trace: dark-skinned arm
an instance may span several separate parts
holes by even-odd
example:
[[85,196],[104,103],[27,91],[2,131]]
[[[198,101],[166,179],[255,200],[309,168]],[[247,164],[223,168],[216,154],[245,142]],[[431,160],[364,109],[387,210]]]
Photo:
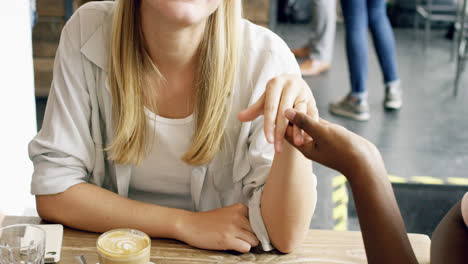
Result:
[[447,263],[454,264],[468,263],[468,229],[462,217],[461,210],[461,202],[459,202],[452,207],[439,224],[432,235],[431,252],[431,264],[443,264]]
[[391,184],[387,177],[387,172],[380,154],[376,147],[372,143],[340,126],[333,124],[321,119],[317,122],[310,117],[289,109],[286,114],[291,123],[302,129],[312,138],[300,145],[294,144],[291,126],[287,132],[286,139],[308,158],[319,163],[343,173],[349,182],[351,187],[362,232],[368,263],[384,264],[405,263],[418,263],[409,241],[404,223],[395,198]]

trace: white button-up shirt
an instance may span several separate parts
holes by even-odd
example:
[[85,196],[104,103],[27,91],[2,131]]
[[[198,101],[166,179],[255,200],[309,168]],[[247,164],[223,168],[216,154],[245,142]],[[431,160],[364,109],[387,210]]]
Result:
[[[64,27],[55,59],[52,84],[42,128],[29,145],[29,155],[34,164],[31,191],[33,195],[44,195],[60,193],[79,183],[88,182],[115,192],[127,198],[133,166],[117,164],[110,160],[105,150],[113,141],[112,113],[112,102],[107,80],[113,8],[113,2],[94,2],[86,5],[79,9]],[[260,204],[263,187],[268,176],[274,155],[273,146],[266,141],[263,130],[263,117],[251,122],[241,123],[237,118],[237,113],[252,104],[262,95],[269,80],[284,73],[300,74],[300,70],[294,57],[285,43],[271,31],[243,20],[242,25],[241,58],[233,95],[233,103],[225,134],[224,145],[209,164],[192,168],[191,172],[190,189],[196,211],[206,211],[242,202],[248,206],[250,223],[264,250],[268,251],[272,249],[266,228],[261,215]],[[316,195],[316,184],[309,189]]]

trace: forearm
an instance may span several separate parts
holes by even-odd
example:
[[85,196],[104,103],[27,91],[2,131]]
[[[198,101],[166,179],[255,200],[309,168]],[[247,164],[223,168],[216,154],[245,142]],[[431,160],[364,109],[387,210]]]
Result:
[[458,202],[444,217],[437,227],[432,236],[431,251],[431,264],[452,263],[452,264],[465,263],[468,259],[468,228],[464,222],[461,212],[460,202]]
[[312,163],[288,143],[284,142],[284,147],[282,153],[276,153],[271,169],[270,173],[265,185],[261,201],[261,210],[263,219],[272,243],[277,249],[283,252],[289,252],[299,245],[304,239],[309,228],[310,222],[314,209],[316,194],[315,184],[312,172]]
[[112,229],[125,227],[137,229],[142,231],[153,237],[161,237],[179,239],[178,229],[180,221],[188,212],[181,210],[163,207],[136,201],[125,198],[114,193],[91,184],[83,183],[72,186],[63,193],[54,195],[36,196],[37,209],[41,217],[46,220],[63,224],[78,229],[95,232],[104,232]]
[[[393,191],[391,184],[387,177],[387,173],[382,163],[381,167],[375,166],[366,170],[359,171],[352,177],[347,177],[350,183],[360,224],[367,255],[368,263],[377,263],[382,264],[389,263],[418,263],[410,244],[404,224]],[[374,164],[379,163],[375,160]]]

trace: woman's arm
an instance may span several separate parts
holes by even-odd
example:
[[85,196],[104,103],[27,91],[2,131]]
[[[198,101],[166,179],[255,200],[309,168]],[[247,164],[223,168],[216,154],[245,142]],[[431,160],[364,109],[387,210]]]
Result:
[[104,232],[112,229],[125,227],[137,229],[142,231],[153,237],[161,237],[176,238],[180,225],[181,219],[188,214],[183,211],[140,202],[128,199],[105,189],[86,183],[80,183],[69,188],[65,192],[53,195],[36,195],[37,210],[41,218],[48,221],[60,223],[77,229],[95,232]]
[[[313,139],[302,145],[295,145],[306,157],[338,171],[344,174],[350,183],[362,232],[368,263],[388,264],[401,263],[418,263],[410,244],[402,218],[382,159],[378,150],[372,143],[340,126],[332,124],[324,120],[316,121],[304,114],[288,110],[285,115],[292,123],[305,131]],[[292,128],[288,128],[286,137],[289,142],[293,142]]]
[[104,189],[88,183],[80,183],[69,188],[63,193],[52,195],[36,195],[37,210],[41,218],[53,222],[60,223],[78,229],[96,232],[104,232],[112,229],[124,227],[138,229],[153,237],[159,237],[177,239],[196,247],[215,250],[235,250],[241,252],[247,252],[258,243],[247,218],[248,211],[246,205],[238,204],[206,212],[192,212],[145,203],[128,199]]
[[[312,165],[301,153],[283,140],[289,122],[284,116],[284,111],[289,108],[294,108],[299,111],[318,117],[318,112],[310,89],[306,82],[298,76],[293,74],[284,74],[270,80],[267,84],[265,91],[259,100],[248,108],[239,113],[239,120],[245,122],[255,120],[259,115],[264,115],[264,133],[268,142],[274,144],[276,152],[268,177],[266,181],[260,203],[262,217],[272,244],[280,251],[286,253],[291,251],[303,241],[306,235],[315,206],[316,198],[316,186],[315,177],[312,172]],[[295,126],[293,131],[295,142],[299,144],[304,141],[302,131]]]
[[306,236],[315,207],[316,199],[316,187],[315,177],[312,172],[312,164],[298,151],[289,144],[285,142],[282,153],[276,153],[269,176],[266,182],[261,200],[261,208],[262,216],[272,244],[281,252],[286,253],[291,251],[302,243]]
[[444,217],[437,227],[432,236],[431,251],[431,264],[442,264],[446,263],[457,264],[468,263],[468,229],[462,217],[461,210],[461,202],[458,202]]

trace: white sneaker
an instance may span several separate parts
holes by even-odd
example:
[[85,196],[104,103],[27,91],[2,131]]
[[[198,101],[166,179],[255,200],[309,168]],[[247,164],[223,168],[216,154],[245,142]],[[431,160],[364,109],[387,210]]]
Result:
[[385,96],[383,104],[385,109],[388,110],[398,110],[401,108],[402,104],[402,91],[399,87],[399,84],[398,87],[394,88],[390,87],[386,87],[385,92]]
[[338,102],[330,103],[329,105],[329,109],[331,113],[341,116],[353,119],[359,121],[366,121],[370,119],[370,115],[369,106],[366,100],[361,100],[352,96],[349,94],[344,98]]

